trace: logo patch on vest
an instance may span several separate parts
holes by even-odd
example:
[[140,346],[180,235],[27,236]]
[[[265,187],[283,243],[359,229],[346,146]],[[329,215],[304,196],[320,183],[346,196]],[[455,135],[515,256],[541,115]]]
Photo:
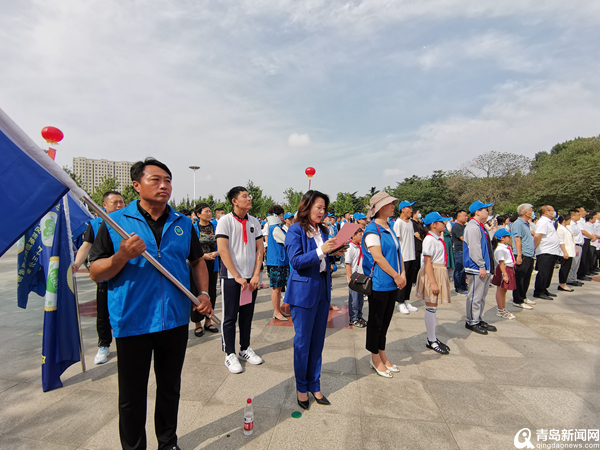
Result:
[[181,227],[180,226],[176,226],[174,230],[175,232],[178,236],[182,236],[183,235],[183,231]]

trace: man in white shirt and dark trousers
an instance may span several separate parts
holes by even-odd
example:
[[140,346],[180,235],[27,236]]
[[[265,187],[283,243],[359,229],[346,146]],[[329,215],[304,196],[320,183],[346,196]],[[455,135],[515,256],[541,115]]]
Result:
[[552,278],[555,264],[561,252],[560,239],[557,233],[552,220],[556,215],[554,208],[549,205],[541,207],[541,216],[536,226],[534,238],[534,243],[536,250],[537,263],[536,268],[538,271],[535,282],[533,297],[552,301],[552,297],[556,297],[556,294],[552,294],[548,291]]
[[[223,316],[221,329],[222,335],[223,349],[226,354],[225,365],[231,373],[241,373],[243,370],[235,351],[235,325],[238,320],[240,335],[240,348],[239,357],[251,364],[260,364],[264,362],[250,347],[251,326],[259,281],[259,275],[264,253],[263,238],[260,224],[257,219],[247,214],[252,207],[252,198],[245,187],[238,186],[231,189],[227,195],[228,199],[234,206],[233,212],[221,217],[217,225],[216,236],[219,253],[222,263],[221,267],[222,287],[222,311]],[[242,292],[248,289],[251,293],[251,302],[240,306]]]
[[400,245],[402,258],[404,262],[406,277],[406,284],[404,288],[400,289],[397,302],[397,309],[400,313],[405,314],[418,311],[409,301],[413,283],[415,283],[417,274],[420,266],[416,260],[415,245],[415,232],[413,224],[411,220],[413,210],[412,206],[416,203],[403,200],[398,206],[401,215],[394,225],[394,232],[398,239]]

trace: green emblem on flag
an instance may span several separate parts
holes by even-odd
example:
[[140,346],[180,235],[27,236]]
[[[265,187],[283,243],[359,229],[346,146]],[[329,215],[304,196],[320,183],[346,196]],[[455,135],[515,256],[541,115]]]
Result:
[[50,247],[53,245],[54,237],[58,215],[54,212],[49,212],[40,220],[42,242],[45,246]]
[[49,262],[47,282],[46,288],[45,303],[45,311],[55,311],[57,307],[57,301],[59,270],[59,257],[51,257]]
[[178,236],[182,236],[183,235],[183,231],[181,227],[180,226],[176,226],[174,230],[175,230],[175,232]]

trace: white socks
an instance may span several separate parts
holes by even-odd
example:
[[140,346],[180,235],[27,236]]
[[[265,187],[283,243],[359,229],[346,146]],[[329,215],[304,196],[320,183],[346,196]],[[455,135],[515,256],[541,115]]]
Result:
[[436,315],[437,307],[431,307],[427,306],[425,313],[425,323],[429,342],[437,342],[436,331]]

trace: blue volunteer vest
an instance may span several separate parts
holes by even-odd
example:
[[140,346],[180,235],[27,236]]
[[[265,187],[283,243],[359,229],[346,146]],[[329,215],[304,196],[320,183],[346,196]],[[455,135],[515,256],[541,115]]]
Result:
[[274,239],[273,234],[275,227],[277,227],[283,230],[279,224],[274,224],[269,227],[268,235],[267,258],[267,266],[285,266],[289,264],[289,261],[285,247],[285,246],[279,243]]
[[[390,232],[381,226],[378,228],[376,223],[373,220],[365,229],[361,243],[363,255],[363,271],[365,275],[372,277],[372,289],[375,291],[385,292],[398,289],[392,277],[383,271],[377,264],[373,267],[373,258],[365,244],[365,237],[369,234],[373,234],[380,235],[382,254],[387,261],[396,272],[401,273],[401,268],[398,267],[398,262],[401,257],[401,248],[396,249],[395,241]],[[373,268],[373,273],[370,272]]]
[[[145,259],[140,256],[127,262],[121,271],[108,282],[108,304],[111,327],[116,338],[152,333],[172,329],[189,323],[190,311],[190,299],[166,278]],[[163,230],[159,249],[153,234],[146,221],[139,211],[136,200],[126,207],[111,214],[111,218],[129,233],[139,235],[146,245],[146,251],[153,256],[176,278],[189,289],[190,284],[189,271],[186,261],[190,251],[192,221],[168,206],[169,214]],[[109,225],[108,230],[113,243],[115,252],[119,250],[122,238]]]

